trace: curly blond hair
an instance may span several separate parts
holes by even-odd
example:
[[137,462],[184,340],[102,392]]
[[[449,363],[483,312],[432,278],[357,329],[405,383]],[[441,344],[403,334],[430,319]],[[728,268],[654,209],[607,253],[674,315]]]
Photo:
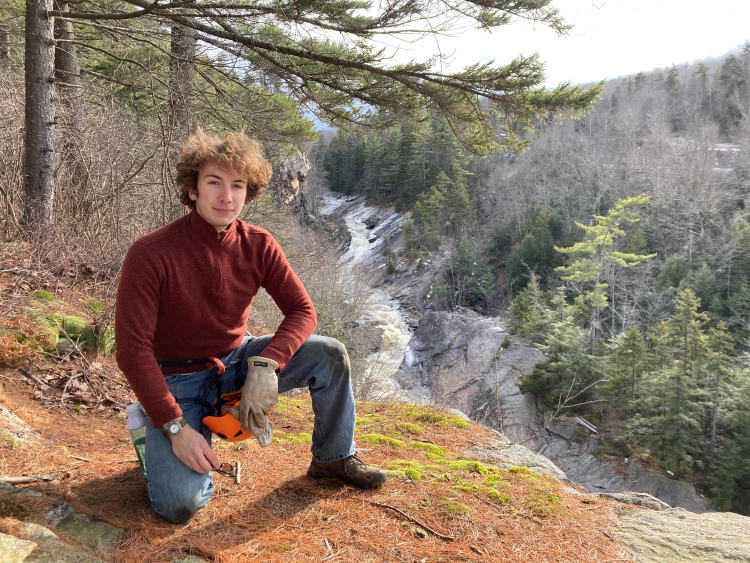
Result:
[[195,210],[195,201],[190,199],[189,193],[197,188],[198,173],[203,166],[210,163],[236,172],[247,181],[246,204],[261,195],[267,186],[272,174],[271,166],[263,154],[261,145],[241,132],[224,134],[223,139],[216,135],[206,133],[199,129],[197,133],[188,138],[179,151],[179,159],[175,181],[180,191],[180,200],[185,205]]

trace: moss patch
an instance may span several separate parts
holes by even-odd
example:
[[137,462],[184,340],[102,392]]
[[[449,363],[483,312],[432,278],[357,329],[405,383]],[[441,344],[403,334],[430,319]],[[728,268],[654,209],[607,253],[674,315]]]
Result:
[[408,432],[414,434],[419,434],[424,432],[424,427],[416,423],[406,422],[399,422],[396,426],[400,431],[404,432]]
[[552,491],[538,490],[525,502],[525,507],[540,516],[549,516],[558,513],[561,500],[559,496]]
[[283,440],[292,444],[299,444],[312,443],[312,437],[309,433],[303,432],[298,433],[300,434],[286,433],[282,431],[274,430],[274,436],[273,441],[278,443]]
[[373,444],[389,445],[393,447],[399,448],[405,445],[403,441],[376,433],[370,434],[363,434],[359,436],[359,440],[366,443]]
[[430,443],[414,441],[409,444],[409,446],[426,452],[426,457],[429,459],[444,458],[447,454],[446,450],[434,444]]
[[11,518],[23,521],[30,515],[30,512],[21,506],[17,504],[10,498],[0,498],[0,518]]
[[452,518],[465,514],[472,512],[472,508],[468,506],[455,501],[447,499],[443,499],[441,502],[441,506],[444,513],[447,517]]
[[32,297],[36,299],[48,301],[56,301],[56,296],[52,293],[43,289],[32,294]]

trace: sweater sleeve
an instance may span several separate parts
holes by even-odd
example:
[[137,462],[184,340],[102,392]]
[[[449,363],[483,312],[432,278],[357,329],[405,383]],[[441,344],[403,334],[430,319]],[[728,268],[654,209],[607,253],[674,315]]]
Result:
[[313,332],[317,324],[316,314],[313,303],[299,278],[292,269],[279,244],[269,234],[269,243],[265,250],[263,258],[265,274],[262,284],[281,311],[284,317],[267,347],[263,352],[263,355],[277,362],[281,370],[302,344]]
[[161,279],[164,274],[160,272],[155,260],[149,258],[147,248],[137,242],[129,250],[124,260],[116,300],[115,325],[116,361],[155,428],[161,426],[167,422],[181,416],[182,412],[168,388],[154,355],[154,336],[157,320]]

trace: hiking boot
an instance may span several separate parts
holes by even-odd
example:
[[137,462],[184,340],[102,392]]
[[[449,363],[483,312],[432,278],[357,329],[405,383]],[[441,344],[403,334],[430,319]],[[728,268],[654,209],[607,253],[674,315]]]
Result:
[[307,472],[307,476],[314,479],[334,478],[353,486],[362,489],[372,489],[379,488],[386,482],[387,478],[385,471],[378,468],[369,466],[364,462],[355,454],[343,459],[331,462],[320,462],[313,459]]

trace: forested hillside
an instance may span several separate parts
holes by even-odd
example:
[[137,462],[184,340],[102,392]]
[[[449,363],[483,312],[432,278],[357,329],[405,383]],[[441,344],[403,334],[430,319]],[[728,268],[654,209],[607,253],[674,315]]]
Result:
[[547,352],[547,359],[525,378],[523,386],[556,413],[585,412],[586,416],[613,426],[607,453],[646,459],[701,485],[716,507],[750,514],[750,408],[750,370],[747,364],[750,340],[750,49],[750,42],[725,57],[611,80],[593,110],[575,119],[539,121],[526,152],[502,151],[485,158],[470,157],[453,139],[448,124],[436,114],[424,114],[420,120],[404,121],[385,133],[361,128],[343,130],[326,146],[317,147],[332,188],[343,193],[364,193],[374,202],[412,212],[404,228],[404,255],[392,258],[392,272],[439,249],[449,251],[445,273],[433,281],[433,293],[441,297],[443,307],[468,306],[485,313],[497,313],[510,297],[509,317],[517,333],[530,337]]

